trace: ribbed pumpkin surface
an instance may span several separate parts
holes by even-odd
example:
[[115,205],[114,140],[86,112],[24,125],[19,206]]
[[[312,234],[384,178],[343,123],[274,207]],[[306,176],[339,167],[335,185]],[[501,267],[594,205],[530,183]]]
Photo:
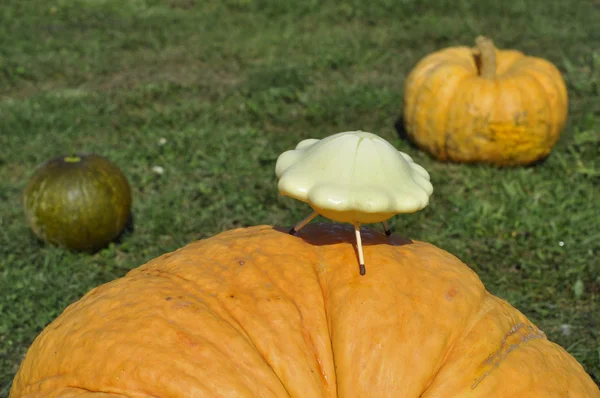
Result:
[[527,56],[516,50],[496,50],[490,42],[483,46],[479,65],[473,48],[463,47],[452,47],[430,54],[421,60],[408,75],[405,83],[403,116],[407,133],[417,145],[440,160],[491,163],[498,165],[513,165],[528,164],[547,156],[558,140],[566,122],[568,107],[568,95],[565,83],[558,69],[546,59]]
[[358,274],[352,227],[314,224],[303,228],[296,238],[266,225],[234,230],[189,245],[155,259],[119,279],[96,288],[68,308],[34,341],[15,379],[10,397],[379,397],[429,398],[446,397],[600,397],[600,391],[572,356],[550,341],[515,308],[488,293],[475,273],[454,256],[430,244],[405,240],[366,230],[362,233],[368,272],[364,277]]

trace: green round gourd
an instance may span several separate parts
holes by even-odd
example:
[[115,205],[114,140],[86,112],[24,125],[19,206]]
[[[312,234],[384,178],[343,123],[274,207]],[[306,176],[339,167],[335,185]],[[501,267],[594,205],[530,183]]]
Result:
[[86,155],[61,156],[48,161],[39,168],[28,183],[24,195],[25,219],[37,237],[48,243],[78,251],[94,251],[104,247],[120,235],[130,219],[132,198],[129,183],[120,168],[102,156],[92,154]]

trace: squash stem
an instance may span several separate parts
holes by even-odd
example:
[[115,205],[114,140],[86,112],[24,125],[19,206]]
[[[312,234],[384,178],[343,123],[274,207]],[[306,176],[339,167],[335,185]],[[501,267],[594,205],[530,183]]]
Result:
[[473,51],[479,71],[479,75],[483,78],[488,79],[495,79],[496,75],[496,49],[492,40],[492,39],[482,36],[478,36],[475,41],[476,45]]
[[78,156],[76,155],[72,155],[70,156],[66,156],[64,157],[64,161],[68,163],[75,163],[80,161],[82,159]]

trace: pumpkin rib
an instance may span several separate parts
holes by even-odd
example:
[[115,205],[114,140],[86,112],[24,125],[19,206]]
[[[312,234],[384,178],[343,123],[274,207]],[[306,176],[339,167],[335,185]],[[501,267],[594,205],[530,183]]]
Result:
[[[439,364],[434,376],[431,378],[430,382],[423,391],[423,396],[424,398],[431,384],[432,384],[443,367],[449,358],[453,355],[455,347],[466,338],[477,325],[486,315],[495,309],[492,307],[488,308],[488,300],[483,298],[487,298],[490,294],[474,271],[469,268],[468,270],[472,272],[478,282],[480,294],[480,299],[478,302],[478,308],[474,310],[471,316],[471,321],[462,330],[455,339],[451,341]],[[453,256],[460,262],[461,260]]]
[[232,317],[239,326],[248,340],[249,344],[253,346],[256,351],[260,356],[266,366],[270,369],[274,376],[280,380],[282,388],[284,389],[288,397],[292,398],[292,395],[286,384],[281,378],[281,374],[274,367],[271,361],[267,357],[264,352],[260,347],[258,343],[252,336],[248,329],[243,326],[239,318],[235,316],[233,312],[220,300],[219,301],[222,307],[227,314]]
[[81,387],[73,386],[68,386],[58,393],[61,395],[56,395],[57,398],[70,398],[74,397],[79,398],[131,398],[131,396],[114,393],[110,392],[89,390]]
[[[323,252],[323,248],[320,246],[315,246],[316,250],[317,262],[319,269],[317,267],[313,267],[315,275],[317,278],[323,301],[322,309],[326,320],[325,324],[328,338],[329,337],[328,347],[332,360],[335,356],[332,337],[332,330],[330,320],[327,309],[328,294],[324,282],[324,275],[321,271],[325,266]],[[337,383],[338,379],[336,366],[334,366],[332,370],[333,371],[332,375],[334,379],[334,384],[335,388],[334,392],[337,397],[337,391],[339,391]],[[320,361],[318,361],[319,365],[322,366]]]
[[473,75],[477,73],[477,66],[473,58],[471,49],[465,46],[462,47],[452,48],[445,50],[440,51],[440,60],[450,65],[458,67],[462,67],[467,74]]
[[529,140],[521,140],[524,136],[523,131],[524,127],[520,126],[517,121],[521,109],[523,108],[522,92],[513,79],[504,79],[496,84],[494,97],[499,105],[493,109],[494,111],[490,116],[488,123],[488,130],[486,135],[489,139],[486,147],[489,156],[494,157],[505,155],[509,162],[519,154],[521,146],[530,144]]
[[[247,344],[255,349],[255,350],[265,367],[269,369],[274,379],[279,380],[279,384],[288,396],[286,397],[292,397],[286,385],[279,379],[279,375],[261,351],[257,348],[255,341],[251,338],[246,329],[236,319],[236,323],[240,326]],[[218,347],[218,344],[200,336],[201,339],[211,346],[225,358],[229,357],[228,353],[222,349]],[[239,363],[230,365],[230,372],[240,372]],[[247,383],[245,379],[243,382],[246,391],[251,392],[253,391],[253,386]],[[224,310],[231,316],[235,318],[232,313],[227,310],[225,305],[223,306]],[[239,333],[239,329],[235,328],[228,322],[233,329]],[[195,336],[194,336],[195,341],[200,338]]]
[[[456,97],[458,93],[456,91],[453,96],[451,93],[449,96],[439,95],[436,99],[436,108],[440,109],[437,118],[441,119],[441,125],[439,129],[446,132],[449,125],[449,111],[454,103]],[[464,75],[459,77],[455,81],[451,78],[446,80],[443,87],[440,90],[441,94],[444,94],[448,91],[452,92],[456,87],[460,87],[468,80],[472,77],[466,73]],[[437,152],[444,158],[448,157],[448,138],[442,139],[441,136],[437,143],[438,147]],[[431,130],[437,130],[435,127]],[[447,101],[443,101],[445,97]]]
[[[454,148],[456,147],[456,131],[451,131],[456,129],[449,129],[450,126],[456,126],[459,113],[456,111],[461,108],[456,106],[456,102],[459,98],[461,102],[467,100],[464,96],[463,86],[465,89],[470,86],[466,82],[470,80],[474,82],[479,78],[472,76],[464,76],[464,77],[457,86],[456,90],[448,97],[448,107],[446,115],[446,120],[443,131],[447,131],[445,135],[438,138],[443,140],[443,146],[437,152],[441,159],[453,159]],[[461,123],[460,126],[467,130],[472,127]]]
[[[160,320],[163,325],[162,327],[156,327],[157,330],[164,330],[168,328],[170,333],[177,336],[178,340],[184,341],[199,345],[204,349],[209,348],[210,353],[217,353],[222,358],[230,359],[231,355],[224,348],[218,344],[218,339],[213,340],[202,334],[193,334],[189,328],[184,328],[179,321],[168,320]],[[179,379],[183,378],[191,380],[198,379],[195,374],[177,365],[179,363],[171,359],[168,364],[172,371],[176,371]],[[229,362],[222,364],[232,373],[238,371],[240,364]],[[241,383],[249,393],[253,390],[252,385],[249,385],[245,379],[241,379]],[[195,387],[205,391],[205,393],[210,393],[210,386],[204,384]],[[158,358],[162,351],[157,351],[153,357]],[[211,311],[210,306],[206,305],[202,309]],[[215,321],[221,324],[219,317],[215,317]],[[273,372],[274,379],[277,379],[277,374]],[[161,278],[162,276],[154,275]],[[234,330],[239,333],[235,328]]]
[[[568,97],[568,93],[565,85],[556,70],[551,69],[552,65],[540,59],[534,60],[530,60],[523,67],[522,73],[532,76],[543,88],[547,99],[554,97],[552,92],[558,93],[556,103],[549,101],[549,105],[552,109],[553,118],[552,131],[559,131],[563,129],[567,119]],[[554,133],[553,142],[558,141],[559,135]]]
[[[324,279],[326,275],[322,271],[326,266],[324,259],[324,250],[322,246],[315,246],[316,249],[318,269],[314,267],[315,274],[317,275],[323,300],[323,311],[326,316],[326,322],[327,334],[329,338],[329,342],[328,347],[333,361],[335,361],[336,355],[333,342],[333,337],[331,321],[331,317],[329,316],[328,305],[328,301],[329,295],[327,291]],[[339,378],[337,372],[337,367],[334,365],[332,372],[334,389],[332,393],[337,398],[340,386],[338,382]]]
[[[288,274],[283,267],[278,265],[267,271],[263,267],[257,268],[262,276],[267,279],[268,283],[277,288],[279,294],[283,297],[287,298],[287,302],[293,306],[298,317],[298,326],[301,332],[302,340],[303,344],[314,347],[318,345],[314,339],[314,335],[308,326],[312,321],[305,316],[309,310],[305,308],[300,308],[297,301],[287,293],[290,289],[285,289],[285,285],[293,285],[298,282],[294,278],[293,271]],[[331,365],[331,372],[324,370],[323,364],[330,362],[327,358],[332,356],[330,349],[323,351],[320,349],[312,351],[312,363],[322,371],[318,371],[319,378],[326,378],[325,373],[335,372],[335,368]],[[250,249],[243,245],[242,248],[250,256],[255,256],[259,254],[260,258],[264,260],[261,264],[265,263],[274,264],[279,264],[278,257],[271,254],[266,254],[261,250],[260,246]],[[305,272],[309,272],[313,276],[307,275],[305,276],[308,283],[314,284],[318,291],[322,292],[318,275],[314,267],[307,267]],[[298,243],[296,238],[284,232],[282,236],[294,243]],[[323,317],[323,326],[329,335],[329,329],[324,314]],[[284,380],[281,367],[279,371],[275,370],[282,380]],[[312,366],[308,361],[305,366]],[[307,357],[304,359],[308,360],[311,358]],[[322,359],[320,355],[325,355]]]
[[[324,370],[321,364],[321,360],[317,354],[316,345],[313,338],[309,332],[309,329],[302,327],[302,335],[305,343],[306,343],[313,348],[312,354],[315,363],[320,370],[319,374],[323,376]],[[279,288],[279,290],[288,300],[294,307],[300,319],[301,326],[305,326],[303,311],[291,297],[285,293],[285,289],[272,278],[268,276],[268,273],[265,273],[271,283]],[[313,267],[308,268],[312,271],[314,279],[322,292],[323,290],[320,281],[319,275]],[[328,335],[329,333],[329,327],[326,321],[325,323]],[[323,296],[323,302],[324,304],[323,309],[325,309],[325,301]],[[333,355],[333,351],[331,347],[330,353]],[[335,368],[334,369],[334,377],[338,378],[335,375]]]
[[[499,368],[502,363],[511,353],[520,348],[521,348],[530,341],[534,339],[538,339],[546,337],[543,333],[532,333],[527,332],[520,340],[512,344],[507,348],[501,352],[500,351],[506,343],[507,339],[519,330],[525,327],[530,326],[523,323],[518,323],[513,325],[508,333],[503,338],[499,351],[494,353],[489,359],[493,359],[498,355],[499,357],[483,375],[476,379],[471,388],[474,389],[481,383],[494,371]],[[536,332],[542,332],[540,330],[536,328]]]
[[[203,307],[206,311],[216,319],[220,319],[233,330],[244,338],[249,345],[251,345],[260,355],[260,351],[247,331],[241,323],[227,307],[222,300],[215,298],[215,302],[223,312],[220,313],[216,312],[214,306],[207,304]],[[200,288],[195,282],[173,273],[157,273],[152,275],[159,278],[165,278],[171,281],[174,279],[182,280],[188,283],[197,285]],[[202,336],[199,337],[205,341],[226,357],[225,351],[223,351],[216,345]],[[263,360],[266,366],[270,368],[276,377],[277,374],[265,357],[261,354],[260,356]],[[181,327],[177,330],[184,331],[186,335],[191,336],[189,332]],[[186,290],[186,286],[178,283],[178,287]],[[230,319],[223,319],[223,313],[229,315]],[[187,293],[193,293],[193,290],[187,289]]]
[[[230,320],[223,319],[230,327],[243,337],[246,341],[259,355],[265,366],[267,366],[275,377],[280,380],[281,386],[286,392],[288,397],[292,396],[286,384],[282,382],[281,375],[273,366],[272,362],[265,356],[263,351],[248,329],[243,326],[243,322],[231,310],[226,304],[226,302],[223,298],[216,294],[215,302],[221,310],[229,316]],[[174,273],[160,272],[153,275],[170,279],[173,277],[177,278],[196,286],[201,290],[205,290],[194,281]],[[222,319],[223,313],[220,314],[214,311],[214,307],[208,304],[206,308],[211,314]],[[257,267],[255,268],[275,286],[275,281],[271,278],[261,269]],[[293,300],[286,296],[290,302],[296,305]],[[214,262],[219,261],[214,259],[208,258]],[[249,261],[244,264],[252,264],[252,261]],[[302,315],[297,306],[298,314]],[[280,287],[279,291],[285,294]],[[248,390],[251,391],[251,386],[248,386]],[[194,291],[187,289],[190,293]],[[212,346],[214,344],[209,342]],[[225,351],[220,352],[224,354]]]
[[415,94],[421,92],[424,84],[425,84],[433,69],[437,68],[444,62],[443,55],[440,51],[429,55],[420,61],[409,75],[405,81],[405,92],[407,97],[411,99],[411,101],[405,100],[405,108],[404,115],[405,120],[408,124],[409,130],[412,122],[415,118],[414,112],[418,109],[417,104],[417,97],[412,101]]
[[501,79],[505,77],[514,71],[515,65],[519,63],[522,59],[527,57],[522,52],[514,50],[496,50],[497,70],[496,74],[499,79]]
[[[482,304],[480,312],[474,315],[474,322],[471,323],[470,327],[466,328],[464,332],[459,339],[456,340],[451,351],[445,360],[450,361],[460,350],[464,350],[465,341],[467,341],[476,328],[481,326],[480,323],[487,320],[487,317],[499,309],[486,299]],[[456,367],[461,365],[445,362],[438,371],[432,381],[423,392],[422,397],[426,398],[433,397],[441,397],[446,395],[439,395],[433,390],[439,390],[440,388],[437,384],[443,373],[448,372],[448,368]],[[461,385],[464,388],[474,389],[476,387],[469,383],[465,383],[464,382],[452,387],[457,392]],[[489,376],[491,372],[488,372],[478,379],[474,380],[478,383],[482,381],[485,377]]]
[[[458,337],[451,342],[446,351],[441,361],[440,365],[437,369],[434,376],[431,379],[429,383],[424,390],[423,394],[426,394],[429,387],[434,381],[439,373],[446,362],[452,355],[454,351],[455,346],[467,336],[476,325],[478,321],[490,311],[492,311],[491,308],[486,311],[484,309],[484,304],[486,304],[485,300],[480,300],[479,307],[472,317],[472,321],[463,329]],[[482,285],[484,293],[488,294],[489,292]]]
[[[75,376],[75,380],[79,381],[79,384],[74,384],[68,383],[68,387],[76,388],[92,392],[97,391],[101,391],[100,386],[86,385],[84,384],[97,383],[97,381],[93,379],[86,378],[84,373],[82,375],[80,370],[78,368],[71,376],[71,382],[73,382],[73,376]],[[178,379],[186,376],[184,369],[176,365],[180,362],[174,362],[172,359],[169,363],[169,369],[173,370],[177,370]],[[132,395],[127,395],[134,397],[144,397],[149,396],[142,391],[137,391]],[[58,377],[59,385],[61,379],[65,379],[71,375],[64,373],[54,376]],[[132,343],[128,340],[120,341],[121,347],[127,347],[128,343],[126,342]],[[187,373],[187,377],[190,381],[194,379],[190,373]],[[147,352],[151,347],[146,345],[146,356],[148,355]],[[146,369],[140,375],[148,373],[147,366]],[[103,352],[103,354],[108,354],[111,350],[109,345],[108,352]],[[195,385],[196,389],[201,386]],[[208,387],[207,385],[206,392],[209,391]],[[87,351],[84,348],[81,352]],[[160,356],[157,355],[153,358],[157,358]],[[119,333],[113,333],[114,336]],[[117,349],[117,353],[121,350]],[[160,351],[156,353],[160,355]],[[37,393],[35,396],[38,397]],[[160,330],[161,328],[157,329]]]
[[[210,294],[203,296],[205,300],[210,297],[214,299],[212,303],[204,303],[203,310],[211,315],[217,323],[226,325],[235,335],[240,336],[251,351],[256,353],[255,357],[268,369],[271,376],[270,379],[277,381],[277,385],[286,391],[288,397],[291,396],[286,386],[281,380],[278,374],[256,344],[255,340],[251,336],[243,326],[240,321],[227,307],[219,296],[212,297]],[[195,334],[192,340],[201,340],[207,343],[224,358],[230,359],[228,366],[232,374],[239,370],[240,365],[231,354],[218,347],[218,338],[214,341],[204,334]],[[156,273],[151,276],[162,279],[167,279],[173,283],[172,277],[176,275],[176,279],[180,279],[189,282],[189,280],[169,272],[163,273]],[[243,378],[242,382],[245,387],[245,391],[249,393],[253,392],[253,386],[249,384],[247,378]],[[223,319],[223,312],[229,315],[235,323],[234,325],[231,320]],[[215,312],[215,305],[224,311],[220,313]],[[209,386],[205,386],[208,394],[210,390]],[[181,371],[177,371],[178,377],[181,377]],[[181,288],[181,284],[175,284],[176,287]],[[192,374],[189,374],[191,378],[194,378]],[[192,294],[191,298],[196,298]],[[234,326],[239,324],[239,328]],[[194,285],[193,281],[190,285]],[[243,367],[248,369],[248,366]]]
[[[446,134],[438,137],[438,141],[442,139],[443,145],[437,150],[432,152],[442,160],[452,159],[456,150],[456,141],[461,130],[470,128],[461,122],[462,116],[459,112],[460,107],[456,105],[456,101],[464,102],[468,102],[468,98],[470,94],[470,83],[478,79],[474,76],[467,76],[456,88],[453,92],[449,93],[447,100],[450,105],[445,116],[446,121],[444,130]],[[431,131],[430,135],[435,137],[435,131]],[[415,136],[420,133],[415,130]],[[455,126],[461,126],[459,129]],[[427,148],[426,142],[424,147]]]
[[[420,334],[427,331],[424,330],[419,333],[415,328],[419,323],[419,314],[414,312],[412,316],[407,317],[407,312],[394,310],[394,312],[402,318],[397,318],[397,322],[390,328],[389,324],[385,327],[378,320],[377,328],[372,330],[374,336],[364,336],[356,335],[357,332],[350,331],[346,332],[339,332],[344,324],[344,317],[340,318],[342,314],[338,314],[335,318],[335,326],[338,333],[334,335],[334,341],[338,340],[338,344],[334,347],[345,347],[345,344],[360,345],[367,349],[368,341],[369,337],[376,338],[380,333],[387,338],[395,337],[395,332],[383,332],[387,329],[401,329],[414,330],[416,334],[413,336],[407,336],[407,340],[414,341],[412,342],[421,340]],[[427,254],[435,254],[434,252],[430,253],[430,246],[420,243],[415,243],[411,245],[405,245],[397,250],[396,254],[389,253],[390,258],[388,262],[379,256],[378,266],[387,268],[394,264],[393,268],[398,267],[398,272],[403,273],[410,273],[413,268],[412,262],[415,261],[414,268],[417,271],[424,266],[429,263],[430,258]],[[377,358],[368,357],[370,365],[361,371],[354,369],[350,375],[346,374],[343,381],[344,388],[340,387],[340,396],[367,396],[366,384],[372,384],[378,382],[383,384],[385,379],[381,381],[375,380],[370,383],[365,380],[361,383],[362,386],[360,391],[354,391],[356,388],[349,388],[348,385],[352,380],[359,379],[363,377],[376,377],[377,372]],[[383,396],[405,396],[405,388],[410,388],[412,392],[419,385],[415,380],[411,381],[410,376],[406,376],[406,381],[402,375],[398,374],[399,379],[395,382],[399,385],[385,393],[377,387],[375,392],[371,392],[369,396],[382,396],[377,394],[384,394]],[[417,298],[417,301],[413,303],[412,290],[408,291],[402,291],[408,294],[405,299],[403,295],[399,302],[402,306],[393,306],[396,308],[405,308],[408,310],[415,305],[423,312],[423,306],[428,307],[429,305],[425,303],[425,297]],[[437,255],[435,255],[431,258],[432,264],[424,269],[425,275],[429,278],[436,278],[440,275],[436,264],[438,264]],[[338,304],[342,302],[347,306],[353,307],[357,299],[360,300],[364,299],[370,301],[378,299],[376,298],[370,299],[361,295],[361,297],[356,298],[345,295],[337,299]],[[443,274],[443,280],[452,283],[458,283],[458,287],[464,284],[457,279],[461,273],[451,272],[449,275],[447,272]],[[336,351],[336,362],[347,369],[352,358],[347,358]],[[431,346],[431,343],[439,340],[434,335],[438,334],[437,328],[434,328],[425,339],[426,346]],[[400,347],[391,350],[396,356],[405,351],[400,345],[410,343],[399,341],[395,341],[392,345],[398,344]],[[393,363],[389,363],[389,359],[386,357],[386,361],[379,366],[385,367],[390,366],[388,372],[397,373],[392,370],[397,368],[397,364]],[[428,381],[430,376],[433,372],[428,370],[421,373],[420,376],[425,386]],[[458,333],[455,331],[451,333],[443,333],[444,340],[451,339],[455,339]],[[445,349],[440,348],[436,348],[436,361],[444,355]],[[384,287],[386,292],[392,287],[393,281],[388,281]],[[419,259],[415,257],[417,252],[421,252],[423,263],[419,263]],[[366,308],[367,313],[360,315],[364,318],[372,318],[369,314],[370,310]],[[350,275],[343,277],[343,280],[350,279],[344,284],[353,283]],[[441,320],[440,331],[448,328]],[[336,285],[328,281],[329,287],[337,290]],[[399,386],[404,383],[408,383],[406,387]],[[379,249],[383,251],[384,255],[389,252]],[[372,305],[377,305],[375,300]],[[353,368],[360,364],[352,365]],[[410,358],[406,357],[407,363]],[[370,255],[374,255],[372,250]],[[346,270],[342,272],[346,275]],[[401,320],[406,318],[406,322]],[[422,284],[427,282],[418,282]],[[381,313],[381,309],[377,312]],[[392,377],[388,374],[387,377]],[[341,351],[348,351],[344,349]],[[356,359],[360,358],[359,355]]]
[[[439,63],[436,67],[431,70],[427,79],[424,83],[425,87],[421,86],[419,93],[414,100],[415,105],[411,119],[414,125],[421,125],[424,127],[418,131],[411,131],[410,134],[418,134],[431,139],[431,150],[438,153],[443,157],[446,155],[444,141],[434,140],[435,136],[433,132],[437,131],[435,127],[435,121],[432,122],[431,116],[424,112],[425,106],[421,104],[433,102],[436,108],[443,99],[439,94],[439,90],[447,89],[449,81],[452,81],[456,86],[460,87],[459,83],[469,78],[467,70],[459,77],[455,79],[451,79],[457,66],[445,61]],[[448,104],[452,104],[452,99],[448,99]]]
[[[215,302],[223,311],[219,313],[215,312],[214,305],[207,304],[203,306],[203,309],[213,316],[215,320],[219,320],[231,328],[236,334],[241,336],[259,355],[263,364],[267,366],[271,371],[273,378],[280,382],[278,375],[266,358],[261,353],[253,340],[236,317],[231,314],[223,301],[215,297]],[[148,270],[137,269],[131,271],[131,278],[142,281],[143,277],[149,277],[167,280],[185,291],[190,297],[194,298],[194,292],[201,291],[206,291],[202,286],[198,285],[195,281],[173,272],[164,272],[159,269],[157,270],[152,269]],[[228,353],[222,350],[212,341],[201,335],[194,335],[194,339],[201,339],[211,346],[225,358],[231,357]],[[223,319],[223,312],[227,313],[231,316],[231,320]],[[253,387],[245,383],[247,391],[252,391]],[[282,388],[287,389],[284,384],[279,383]],[[178,280],[186,283],[183,284],[174,282]],[[196,289],[191,288],[187,285],[196,286]],[[230,321],[233,320],[239,327]],[[193,374],[189,374],[191,379]],[[151,266],[152,262],[147,265]],[[178,330],[182,330],[180,326]],[[214,259],[212,261],[219,261]]]
[[[540,108],[538,104],[538,113],[535,113],[535,109],[531,106],[530,112],[535,115],[538,120],[533,121],[534,124],[539,126],[539,132],[530,135],[531,139],[529,143],[529,147],[522,150],[522,155],[525,159],[528,153],[532,161],[545,156],[549,153],[549,149],[547,145],[550,141],[553,145],[558,137],[553,134],[555,128],[551,114],[540,117],[539,109],[544,109],[551,113],[551,103],[549,99],[548,94],[543,86],[536,77],[528,75],[525,71],[516,79],[521,80],[528,80],[527,84],[518,84],[518,81],[514,81],[521,94],[525,99],[525,104],[532,104],[538,101],[544,102]],[[538,119],[548,120],[543,130],[543,123]]]

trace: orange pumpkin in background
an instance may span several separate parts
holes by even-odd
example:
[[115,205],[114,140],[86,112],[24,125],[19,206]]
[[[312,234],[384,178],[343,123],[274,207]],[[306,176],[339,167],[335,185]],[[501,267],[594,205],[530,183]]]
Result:
[[475,273],[454,256],[430,244],[362,230],[365,254],[371,259],[369,272],[361,277],[355,268],[354,232],[351,226],[310,224],[298,232],[298,238],[267,225],[225,232],[156,258],[119,279],[98,287],[70,306],[42,332],[29,349],[11,388],[11,398],[90,397],[377,397],[432,398],[449,397],[551,397],[600,398],[600,391],[578,362],[508,303],[488,293]]
[[435,52],[422,59],[409,74],[405,83],[403,116],[407,135],[420,147],[439,160],[446,161],[488,163],[504,166],[529,164],[548,155],[558,140],[567,118],[568,96],[564,80],[556,67],[548,61],[541,58],[527,56],[517,50],[497,50],[490,38],[478,37],[475,48],[463,47],[452,47]]

